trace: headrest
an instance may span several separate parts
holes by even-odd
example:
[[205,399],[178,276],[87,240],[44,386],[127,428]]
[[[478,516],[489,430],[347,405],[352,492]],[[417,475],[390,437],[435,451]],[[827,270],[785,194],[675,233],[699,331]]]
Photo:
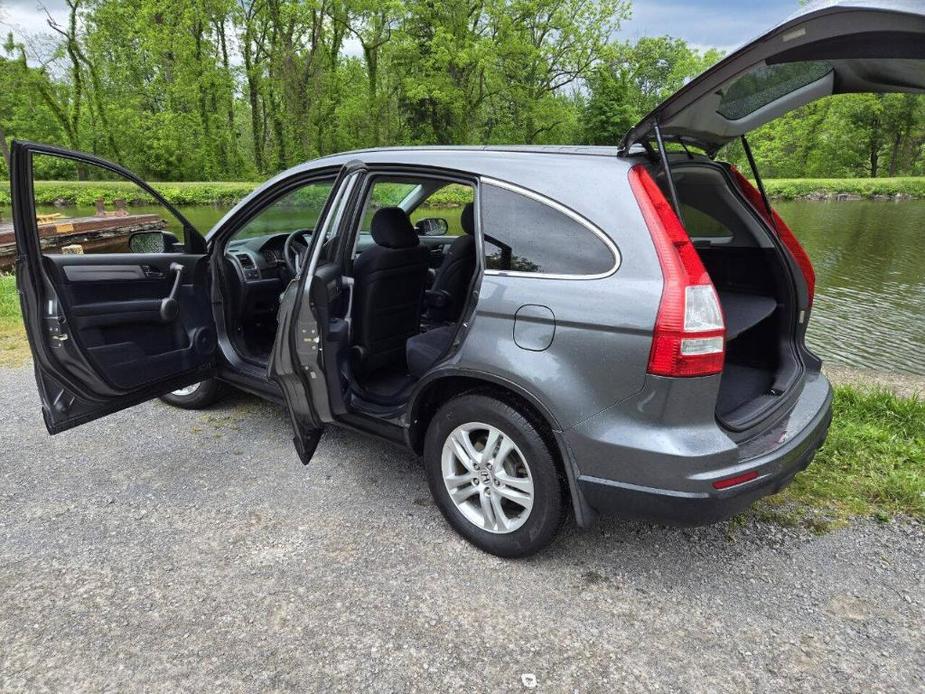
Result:
[[419,242],[418,236],[406,212],[399,207],[387,207],[378,210],[372,218],[371,227],[371,232],[373,239],[377,245],[393,249],[406,248],[417,246]]
[[473,235],[474,233],[474,207],[473,203],[467,203],[463,208],[460,219],[462,229],[466,234]]

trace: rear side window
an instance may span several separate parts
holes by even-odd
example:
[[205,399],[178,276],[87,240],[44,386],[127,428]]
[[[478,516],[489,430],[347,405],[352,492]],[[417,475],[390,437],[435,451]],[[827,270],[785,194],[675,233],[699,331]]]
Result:
[[481,189],[480,201],[486,268],[499,271],[582,276],[606,274],[614,269],[616,258],[609,245],[587,226],[563,211],[531,196],[492,184],[486,184]]

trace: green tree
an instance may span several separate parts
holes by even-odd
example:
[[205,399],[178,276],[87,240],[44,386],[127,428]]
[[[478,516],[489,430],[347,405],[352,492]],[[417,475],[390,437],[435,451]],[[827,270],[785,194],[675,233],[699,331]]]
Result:
[[595,144],[616,144],[628,129],[665,99],[682,87],[686,81],[704,71],[723,56],[718,50],[699,51],[688,46],[683,40],[666,36],[641,38],[634,44],[624,43],[612,45],[604,58],[594,69],[588,83],[590,91],[583,118],[585,139]]

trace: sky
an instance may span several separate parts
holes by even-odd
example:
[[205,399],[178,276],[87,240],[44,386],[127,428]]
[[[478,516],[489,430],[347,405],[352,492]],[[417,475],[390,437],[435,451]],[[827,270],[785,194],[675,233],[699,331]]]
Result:
[[[728,50],[757,35],[784,19],[799,7],[798,0],[634,0],[632,19],[624,23],[618,35],[622,39],[631,40],[648,35],[668,35],[683,39],[698,48],[718,48]],[[15,34],[46,31],[44,7],[61,22],[66,15],[64,0],[0,0],[0,34],[12,29]],[[358,47],[347,46],[348,53],[353,53]]]
[[799,0],[635,0],[632,4],[632,18],[621,27],[619,36],[626,40],[633,40],[643,36],[666,35],[683,39],[693,46],[699,48],[718,48],[727,51],[769,29],[799,9]]

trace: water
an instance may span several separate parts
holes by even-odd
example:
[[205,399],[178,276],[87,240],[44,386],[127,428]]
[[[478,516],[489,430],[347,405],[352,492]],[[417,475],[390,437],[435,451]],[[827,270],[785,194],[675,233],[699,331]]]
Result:
[[859,368],[925,374],[925,361],[922,357],[925,333],[925,201],[899,202],[852,201],[848,202],[800,202],[779,203],[775,206],[804,245],[813,262],[817,277],[816,298],[808,334],[808,343],[822,358],[830,362]]
[[[808,338],[809,345],[827,361],[859,368],[906,372],[925,375],[925,360],[921,357],[925,342],[925,201],[889,202],[858,201],[842,202],[777,202],[776,207],[806,248],[815,266],[817,277],[817,292]],[[225,214],[227,206],[181,206],[182,211],[196,228],[205,233]],[[458,212],[453,210],[418,210],[415,220],[425,216],[441,216],[448,219],[452,232],[459,233]],[[91,215],[92,208],[43,209],[38,212],[63,212],[68,216]],[[162,214],[161,207],[132,207],[132,211]],[[170,219],[171,228],[179,237],[181,229]],[[295,227],[304,226],[295,219]]]

